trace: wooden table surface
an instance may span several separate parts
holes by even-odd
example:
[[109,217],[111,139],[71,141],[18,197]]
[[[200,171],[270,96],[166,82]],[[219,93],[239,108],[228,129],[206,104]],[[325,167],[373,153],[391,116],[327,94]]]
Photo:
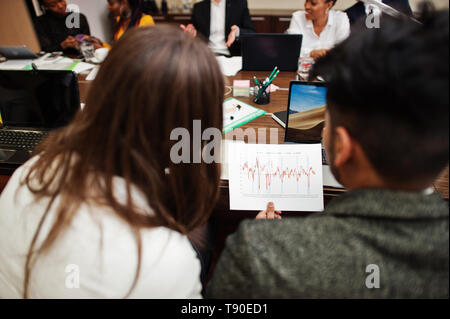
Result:
[[[220,189],[221,196],[211,217],[208,226],[200,229],[195,233],[203,238],[208,238],[208,245],[213,247],[211,254],[211,265],[207,277],[209,279],[216,263],[223,249],[225,241],[227,236],[235,231],[242,220],[249,218],[254,218],[256,212],[252,212],[236,211],[230,212],[229,207],[229,196],[228,181],[222,181]],[[281,88],[276,92],[271,94],[271,100],[270,104],[261,106],[254,104],[251,98],[238,97],[238,99],[262,109],[268,112],[268,113],[248,123],[241,127],[243,129],[249,128],[260,129],[266,129],[266,143],[269,143],[269,129],[277,129],[277,143],[283,143],[284,139],[284,129],[276,122],[272,119],[271,114],[275,112],[286,110],[288,99],[288,90],[290,81],[295,80],[296,76],[296,72],[282,72],[273,83]],[[225,98],[232,97],[232,92],[231,88],[233,80],[251,80],[251,84],[254,75],[259,78],[266,78],[270,72],[244,72],[244,71],[233,77],[227,78],[228,93]],[[434,184],[435,189],[448,201],[448,184],[449,170],[448,166]],[[93,82],[85,81],[85,75],[80,75],[79,81],[81,101],[85,102],[89,88]],[[328,188],[324,188],[324,198],[325,204],[334,197],[338,196],[343,191],[338,191]],[[0,193],[8,180],[10,174],[0,174]],[[305,212],[285,212],[282,216],[303,216],[310,213]],[[225,138],[231,138],[232,133],[228,133]]]
[[[266,143],[269,143],[270,129],[278,129],[278,143],[283,143],[284,139],[284,129],[270,117],[272,113],[286,110],[288,98],[288,90],[290,81],[295,80],[296,76],[296,72],[281,72],[273,83],[281,88],[270,95],[271,102],[267,105],[256,105],[249,96],[249,98],[238,97],[238,99],[262,109],[268,112],[268,113],[240,127],[244,130],[247,128],[262,129],[266,129]],[[236,76],[226,78],[227,91],[228,93],[224,98],[232,97],[232,88],[233,80],[250,80],[252,84],[253,75],[259,78],[266,78],[270,72],[259,72],[241,71]],[[449,175],[449,168],[447,167],[433,185],[438,192],[446,199],[449,200],[449,185],[448,181]],[[92,82],[85,80],[86,75],[80,75],[79,79],[80,95],[82,103],[86,101],[87,94]],[[10,173],[6,173],[2,170],[0,173],[0,193],[9,179]],[[325,189],[326,193],[328,190],[331,197],[335,195],[335,191]],[[233,132],[226,134],[226,138],[230,138]],[[227,183],[223,183],[223,187],[227,187]]]

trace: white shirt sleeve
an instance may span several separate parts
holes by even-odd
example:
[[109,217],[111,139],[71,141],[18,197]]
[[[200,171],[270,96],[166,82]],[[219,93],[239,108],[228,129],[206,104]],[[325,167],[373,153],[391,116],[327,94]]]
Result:
[[336,41],[334,45],[335,45],[345,40],[350,34],[350,23],[347,14],[342,12],[337,12],[336,17],[337,17],[336,22]]
[[299,12],[297,11],[298,12],[294,12],[291,19],[290,25],[286,32],[286,33],[291,34],[301,34],[303,33],[303,29],[300,20]]

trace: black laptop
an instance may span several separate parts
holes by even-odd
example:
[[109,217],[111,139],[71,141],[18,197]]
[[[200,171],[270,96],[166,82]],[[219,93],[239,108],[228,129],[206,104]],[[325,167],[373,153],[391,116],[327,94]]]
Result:
[[1,55],[8,59],[35,59],[39,57],[25,46],[0,46],[0,55]]
[[[321,143],[321,134],[324,126],[326,103],[326,96],[327,90],[325,82],[290,81],[288,106],[286,112],[287,114],[285,136],[285,144],[302,143]],[[342,185],[337,182],[332,173],[328,163],[324,148],[322,146],[322,154],[323,182],[324,186],[336,188],[342,188]]]
[[243,62],[243,70],[258,71],[272,71],[276,65],[280,71],[297,71],[303,35],[299,34],[261,34],[253,33],[241,35],[241,46]]
[[0,137],[0,165],[20,165],[29,159],[35,146],[42,141],[50,131],[68,124],[73,118],[80,106],[79,88],[76,74],[71,71],[41,70],[35,71],[0,70],[0,114],[1,118]]

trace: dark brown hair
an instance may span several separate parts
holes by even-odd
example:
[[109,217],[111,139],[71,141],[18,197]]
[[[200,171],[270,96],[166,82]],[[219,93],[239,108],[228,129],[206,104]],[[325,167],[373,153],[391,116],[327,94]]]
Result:
[[[201,119],[203,128],[222,128],[222,107],[224,92],[223,76],[214,56],[202,41],[185,35],[177,27],[159,26],[150,28],[136,28],[127,33],[114,47],[103,64],[89,92],[84,110],[79,111],[71,124],[50,136],[38,149],[39,157],[32,166],[24,181],[37,200],[50,199],[47,208],[31,244],[25,267],[24,297],[28,297],[28,287],[32,267],[38,254],[47,251],[70,223],[82,203],[102,205],[113,209],[117,216],[128,222],[136,237],[139,260],[132,291],[138,279],[141,259],[140,229],[161,226],[186,234],[207,221],[217,199],[220,176],[220,167],[218,163],[174,164],[170,159],[170,149],[178,141],[170,141],[171,130],[179,127],[186,128],[192,135],[194,119]],[[50,231],[40,247],[36,243],[42,226],[52,205],[57,205],[57,215]],[[139,210],[131,195],[132,185],[144,194],[154,214]],[[113,180],[116,176],[124,178],[126,186],[126,201],[121,203],[115,198],[113,190]],[[203,141],[203,147],[209,141]]]

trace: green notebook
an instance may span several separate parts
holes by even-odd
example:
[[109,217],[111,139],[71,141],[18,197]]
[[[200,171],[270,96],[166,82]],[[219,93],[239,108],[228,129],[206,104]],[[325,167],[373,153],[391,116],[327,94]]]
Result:
[[223,115],[224,119],[223,128],[223,133],[226,134],[234,129],[243,125],[267,113],[265,110],[259,109],[241,101],[234,98],[229,98],[224,101],[223,108]]

